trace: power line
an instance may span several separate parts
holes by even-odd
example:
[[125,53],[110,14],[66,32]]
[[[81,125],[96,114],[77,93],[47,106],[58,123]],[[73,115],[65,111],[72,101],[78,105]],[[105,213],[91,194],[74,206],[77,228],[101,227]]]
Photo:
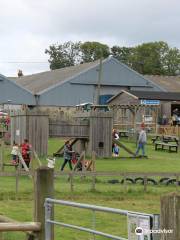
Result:
[[9,63],[8,64],[20,63],[23,64],[21,63],[26,64],[47,64],[48,62],[34,61],[28,61],[30,62],[24,61],[0,61],[0,63],[7,63],[5,64]]

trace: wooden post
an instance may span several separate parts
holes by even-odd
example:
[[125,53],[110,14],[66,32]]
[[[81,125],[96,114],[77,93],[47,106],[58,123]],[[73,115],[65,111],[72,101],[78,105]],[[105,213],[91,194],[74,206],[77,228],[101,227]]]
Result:
[[20,165],[20,163],[17,167],[16,165],[16,201],[18,199],[18,195],[19,183],[19,172],[20,168],[19,170]]
[[[38,240],[44,240],[45,238],[45,207],[44,209],[45,198],[53,198],[54,194],[54,170],[47,167],[41,167],[37,169],[35,173],[34,184],[35,189],[34,206],[34,218],[35,222],[41,222],[41,227],[42,225],[41,231],[42,232],[38,233]],[[54,235],[53,226],[52,224],[52,233],[51,240],[55,239],[54,238]],[[52,216],[51,216],[52,218],[54,217]]]
[[161,235],[161,240],[179,240],[180,238],[180,198],[180,194],[176,193],[172,193],[161,197],[161,220],[160,218],[161,227],[162,231],[164,229],[169,232],[163,233]]
[[155,133],[158,134],[158,116],[159,110],[158,112],[159,108],[157,106],[156,110],[155,123],[156,124],[155,127]]
[[96,171],[96,165],[95,167],[96,158],[96,154],[94,150],[92,153],[92,170],[93,172]]
[[92,184],[91,191],[95,191],[96,177],[95,171],[94,173],[93,171],[92,180]]
[[127,193],[127,184],[126,177],[127,179],[126,174],[125,172],[123,175],[123,180],[124,180],[123,184],[124,188],[124,192]]
[[147,192],[147,176],[144,176],[144,192]]
[[70,187],[71,193],[72,193],[74,189],[73,182],[73,172],[71,172],[69,173]]
[[4,142],[3,135],[0,143],[0,170],[3,171],[4,171],[4,161],[3,163],[4,159]]

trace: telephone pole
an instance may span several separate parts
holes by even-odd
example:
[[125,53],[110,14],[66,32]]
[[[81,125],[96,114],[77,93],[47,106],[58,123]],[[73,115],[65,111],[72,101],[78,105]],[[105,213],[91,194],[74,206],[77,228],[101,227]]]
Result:
[[98,79],[97,94],[97,102],[96,100],[98,106],[100,103],[100,92],[102,77],[102,63],[103,57],[102,59],[102,54],[101,54],[99,66],[98,73]]

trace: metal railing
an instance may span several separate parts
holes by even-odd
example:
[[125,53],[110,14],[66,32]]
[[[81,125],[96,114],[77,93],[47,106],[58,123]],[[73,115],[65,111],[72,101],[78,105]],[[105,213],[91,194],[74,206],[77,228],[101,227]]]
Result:
[[[58,200],[49,198],[46,198],[45,203],[45,240],[51,240],[52,232],[51,233],[52,229],[51,224],[57,225],[68,228],[85,232],[92,234],[93,234],[95,240],[95,235],[97,235],[105,237],[110,239],[121,240],[128,240],[128,239],[99,231],[95,230],[95,223],[96,219],[95,216],[95,212],[102,212],[127,216],[132,215],[139,215],[148,217],[152,219],[154,219],[155,215],[151,214],[141,213],[137,212],[133,212],[125,210],[118,209],[93,205],[77,203],[69,201]],[[80,226],[69,224],[62,222],[56,221],[52,219],[51,219],[53,204],[55,204],[73,207],[84,209],[92,210],[93,215],[92,220],[93,229],[91,228],[87,228]],[[156,220],[157,222],[157,217]]]

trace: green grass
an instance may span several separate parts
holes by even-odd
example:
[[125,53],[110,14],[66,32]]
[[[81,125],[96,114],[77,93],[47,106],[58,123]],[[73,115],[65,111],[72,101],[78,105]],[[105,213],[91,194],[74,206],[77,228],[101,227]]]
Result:
[[[160,196],[167,193],[180,190],[173,186],[153,186],[149,185],[145,194],[143,190],[143,186],[139,184],[135,185],[128,184],[126,188],[120,184],[108,184],[107,180],[113,178],[97,177],[96,191],[91,191],[91,178],[80,179],[78,176],[74,180],[74,192],[72,193],[70,189],[70,185],[66,177],[61,176],[55,179],[55,198],[60,199],[112,207],[117,208],[150,213],[160,213]],[[122,149],[119,154],[123,158],[97,159],[96,162],[96,170],[101,171],[121,171],[152,172],[179,172],[180,166],[180,154],[158,151],[154,151],[154,148],[150,143],[146,148],[148,159],[140,159],[124,158],[128,156]],[[0,177],[0,214],[22,221],[32,221],[33,217],[33,186],[32,181],[27,177],[21,177],[18,196],[15,193],[15,177]],[[127,221],[125,217],[99,213],[96,215],[97,223],[96,228],[99,230],[114,234],[118,234],[124,237],[127,237],[127,228],[126,230]],[[57,206],[56,208],[55,215],[56,219],[70,223],[90,227],[92,226],[92,213],[89,211]],[[93,239],[93,237],[86,233],[76,232],[58,227],[55,227],[55,231],[56,239],[76,240]],[[55,139],[49,139],[49,156],[58,149],[63,142],[63,140]],[[16,238],[20,240],[25,239],[23,233],[4,233],[4,238],[8,240],[14,239]],[[5,153],[5,158],[7,162],[10,161],[10,149],[6,146]],[[135,151],[136,145],[130,142],[124,141],[127,145],[129,147]],[[63,160],[62,158],[58,158],[56,164],[56,169],[59,169]],[[15,171],[13,168],[6,167],[5,170]],[[42,159],[43,163],[46,164],[46,160]],[[97,237],[96,239],[105,239],[103,238]]]

